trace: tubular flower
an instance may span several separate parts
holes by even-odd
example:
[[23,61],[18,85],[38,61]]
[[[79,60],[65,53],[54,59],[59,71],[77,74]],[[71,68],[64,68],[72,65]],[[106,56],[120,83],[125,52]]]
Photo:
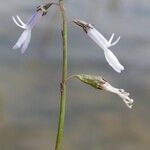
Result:
[[81,75],[76,75],[76,78],[80,80],[81,82],[85,82],[84,83],[89,85],[96,89],[107,91],[115,94],[119,96],[124,102],[127,106],[128,108],[132,108],[134,100],[129,97],[130,94],[123,89],[119,89],[114,87],[108,82],[100,76],[96,76],[84,74],[79,74]]
[[27,22],[26,24],[22,21],[18,15],[15,16],[17,17],[12,16],[12,18],[15,24],[19,27],[25,30],[23,32],[16,43],[13,47],[13,49],[17,49],[21,48],[21,52],[24,53],[28,47],[28,46],[30,42],[31,36],[31,32],[33,28],[42,16],[46,14],[47,13],[47,9],[53,4],[51,3],[48,4],[44,6],[41,6],[37,7],[37,11],[35,12]]
[[119,73],[123,70],[124,70],[124,66],[122,66],[117,58],[112,52],[109,48],[115,45],[119,42],[120,38],[119,36],[118,39],[116,41],[112,42],[115,34],[113,33],[108,41],[100,32],[98,32],[94,27],[94,26],[84,21],[78,20],[74,20],[73,22],[79,26],[81,26],[83,29],[92,40],[100,47],[104,50],[104,54],[106,59],[108,63],[115,71]]

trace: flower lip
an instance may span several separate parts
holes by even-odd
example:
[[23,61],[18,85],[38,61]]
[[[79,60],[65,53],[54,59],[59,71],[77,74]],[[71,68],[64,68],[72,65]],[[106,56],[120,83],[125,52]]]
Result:
[[123,100],[127,107],[131,109],[133,105],[134,101],[133,99],[129,97],[130,95],[131,94],[127,92],[123,89],[119,89],[114,87],[106,81],[106,83],[102,85],[103,89],[104,90],[108,91],[112,93],[116,94]]

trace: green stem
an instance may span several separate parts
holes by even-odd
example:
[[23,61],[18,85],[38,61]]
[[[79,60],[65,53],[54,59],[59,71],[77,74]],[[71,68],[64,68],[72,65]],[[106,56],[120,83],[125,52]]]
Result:
[[64,5],[64,1],[63,0],[59,0],[59,4],[61,12],[63,24],[62,36],[63,46],[63,61],[62,76],[62,80],[60,86],[61,97],[60,101],[60,105],[59,120],[58,124],[57,137],[56,141],[55,150],[61,150],[62,144],[63,133],[64,129],[65,115],[66,99],[66,82],[65,82],[67,78],[67,46],[68,48],[67,39],[67,21],[65,13]]

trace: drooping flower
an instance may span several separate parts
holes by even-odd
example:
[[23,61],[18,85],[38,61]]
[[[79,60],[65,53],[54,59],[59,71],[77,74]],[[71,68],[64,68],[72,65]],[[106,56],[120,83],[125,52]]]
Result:
[[115,34],[113,33],[108,41],[100,32],[98,32],[94,27],[94,26],[84,21],[80,20],[74,20],[73,22],[79,26],[81,26],[83,29],[92,40],[100,47],[104,50],[104,54],[106,59],[108,63],[113,69],[119,73],[123,70],[124,70],[124,66],[120,64],[119,60],[117,58],[112,52],[109,48],[115,45],[119,42],[120,38],[119,36],[118,39],[116,41],[112,42],[113,39]]
[[28,47],[28,46],[30,42],[31,36],[31,32],[33,28],[42,16],[46,14],[47,13],[47,9],[53,4],[51,3],[47,4],[46,5],[37,7],[37,10],[31,17],[27,22],[26,24],[22,21],[18,15],[15,16],[17,17],[12,16],[12,18],[15,24],[21,28],[25,30],[23,32],[16,43],[13,47],[13,49],[17,49],[21,48],[21,52],[24,53]]
[[124,101],[128,108],[132,108],[134,100],[129,97],[130,94],[123,89],[119,89],[114,87],[108,82],[100,76],[96,76],[84,74],[79,74],[81,75],[76,75],[75,77],[86,84],[87,84],[97,89],[102,90],[103,90],[116,94]]
[[127,106],[127,107],[132,108],[134,100],[129,97],[130,95],[131,94],[127,92],[123,89],[119,89],[114,87],[110,84],[107,82],[106,81],[104,85],[103,83],[103,90],[105,90],[112,93],[117,94],[121,99],[122,97],[122,99],[125,103]]

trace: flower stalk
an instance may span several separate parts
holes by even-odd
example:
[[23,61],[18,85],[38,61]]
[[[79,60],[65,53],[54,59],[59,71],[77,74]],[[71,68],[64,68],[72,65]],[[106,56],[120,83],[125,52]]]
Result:
[[[62,78],[60,84],[60,106],[58,124],[57,136],[56,139],[55,150],[61,150],[62,148],[63,133],[64,131],[65,116],[67,95],[67,81],[75,77],[76,78],[82,82],[93,87],[94,88],[100,90],[102,90],[113,93],[117,95],[121,98],[128,108],[132,108],[134,100],[128,96],[131,94],[127,92],[123,89],[118,89],[113,86],[103,78],[100,76],[96,76],[84,74],[74,75],[68,76],[67,70],[68,66],[68,61],[67,63],[68,58],[67,54],[68,46],[68,33],[67,22],[66,13],[64,5],[64,0],[59,0],[59,2],[57,3],[52,2],[45,5],[38,6],[36,10],[36,11],[27,22],[25,24],[17,14],[16,17],[12,16],[12,18],[15,24],[24,30],[23,32],[16,43],[13,47],[13,49],[18,49],[20,48],[22,53],[24,53],[28,47],[31,37],[31,32],[33,28],[41,18],[43,16],[47,14],[48,10],[51,5],[55,5],[59,6],[61,14],[62,20],[62,46],[63,44],[62,53],[63,53],[62,58]],[[119,61],[109,48],[115,45],[119,42],[120,38],[119,36],[113,43],[114,33],[111,36],[108,41],[100,32],[99,33],[92,24],[86,22],[81,20],[74,20],[73,22],[79,26],[82,27],[85,32],[104,52],[105,57],[108,63],[113,69],[119,73],[124,70],[124,67]]]
[[59,118],[58,125],[57,136],[56,141],[55,150],[61,150],[62,144],[63,133],[64,129],[65,115],[66,99],[66,88],[67,72],[67,50],[68,46],[67,41],[67,21],[65,11],[64,5],[64,1],[63,0],[59,0],[59,4],[62,17],[63,26],[62,33],[63,49],[63,58],[62,75],[62,80],[60,84],[60,91],[61,95],[60,102],[60,107]]

